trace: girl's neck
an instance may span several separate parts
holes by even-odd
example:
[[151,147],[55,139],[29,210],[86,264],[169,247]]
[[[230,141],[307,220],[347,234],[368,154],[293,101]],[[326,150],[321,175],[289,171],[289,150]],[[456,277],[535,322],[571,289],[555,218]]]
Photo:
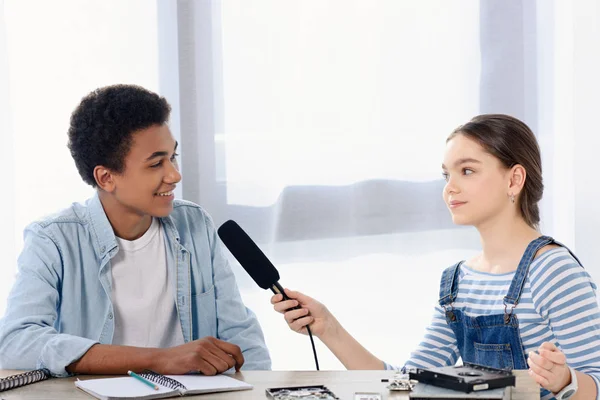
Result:
[[533,240],[540,236],[540,232],[528,225],[520,215],[515,215],[508,217],[505,214],[497,217],[477,226],[480,236],[483,252],[475,261],[475,268],[484,272],[499,273],[504,273],[516,270],[517,266],[529,243]]

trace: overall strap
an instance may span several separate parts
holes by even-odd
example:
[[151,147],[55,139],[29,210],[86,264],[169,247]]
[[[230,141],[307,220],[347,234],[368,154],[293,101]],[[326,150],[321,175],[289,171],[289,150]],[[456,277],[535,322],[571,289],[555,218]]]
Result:
[[440,284],[439,299],[439,304],[443,307],[449,305],[454,302],[457,296],[458,290],[458,278],[460,270],[460,267],[464,261],[463,260],[448,268],[443,272]]
[[537,252],[544,247],[555,242],[554,239],[548,236],[540,236],[539,238],[535,239],[529,243],[520,261],[510,286],[508,293],[504,298],[505,305],[509,304],[514,306],[512,308],[516,307],[520,299],[528,273],[529,267]]

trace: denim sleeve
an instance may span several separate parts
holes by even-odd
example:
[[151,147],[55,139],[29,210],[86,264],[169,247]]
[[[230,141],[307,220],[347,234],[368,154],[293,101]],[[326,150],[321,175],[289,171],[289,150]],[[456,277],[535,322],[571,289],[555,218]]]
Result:
[[222,245],[218,237],[213,223],[210,217],[205,214],[206,223],[212,258],[218,323],[218,338],[235,344],[241,348],[245,361],[242,369],[251,370],[271,370],[271,359],[264,338],[262,330],[255,314],[245,306],[241,298],[234,275],[227,259],[223,253]]
[[62,274],[62,267],[60,251],[47,229],[43,228],[38,224],[33,224],[26,228],[24,235],[25,239],[24,248],[18,260],[18,272],[15,283],[8,297],[6,313],[0,324],[0,367],[6,369],[25,369],[48,368],[53,376],[69,376],[66,367],[83,356],[96,341],[66,334],[59,334],[54,327],[58,317],[58,307],[60,303],[60,289]]

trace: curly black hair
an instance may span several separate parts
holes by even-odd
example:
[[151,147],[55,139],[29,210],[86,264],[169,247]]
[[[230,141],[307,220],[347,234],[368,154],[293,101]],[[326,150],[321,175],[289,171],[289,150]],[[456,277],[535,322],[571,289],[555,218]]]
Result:
[[97,89],[85,96],[71,115],[68,146],[80,175],[84,181],[93,187],[97,186],[94,176],[94,167],[101,165],[118,173],[124,172],[124,162],[132,143],[132,134],[140,130],[146,129],[152,126],[165,124],[169,118],[171,108],[165,98],[139,86],[119,84]]

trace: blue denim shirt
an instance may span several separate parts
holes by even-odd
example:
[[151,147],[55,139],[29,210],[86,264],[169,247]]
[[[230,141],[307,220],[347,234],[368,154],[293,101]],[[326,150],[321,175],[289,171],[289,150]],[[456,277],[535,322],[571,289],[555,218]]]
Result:
[[[93,344],[112,344],[114,329],[113,306],[111,302],[111,259],[118,251],[115,235],[97,194],[83,205],[78,203],[52,217],[26,227],[24,248],[18,260],[19,272],[8,299],[6,315],[0,322],[0,363],[2,368],[11,369],[48,368],[54,376],[67,376],[66,367],[83,356]],[[212,220],[202,208],[190,202],[175,200],[172,215],[160,219],[165,233],[169,274],[173,274],[175,301],[185,342],[211,336],[236,344],[241,348],[245,359],[244,369],[267,370],[272,366],[261,328],[254,313],[244,306],[234,277],[217,236]]]

